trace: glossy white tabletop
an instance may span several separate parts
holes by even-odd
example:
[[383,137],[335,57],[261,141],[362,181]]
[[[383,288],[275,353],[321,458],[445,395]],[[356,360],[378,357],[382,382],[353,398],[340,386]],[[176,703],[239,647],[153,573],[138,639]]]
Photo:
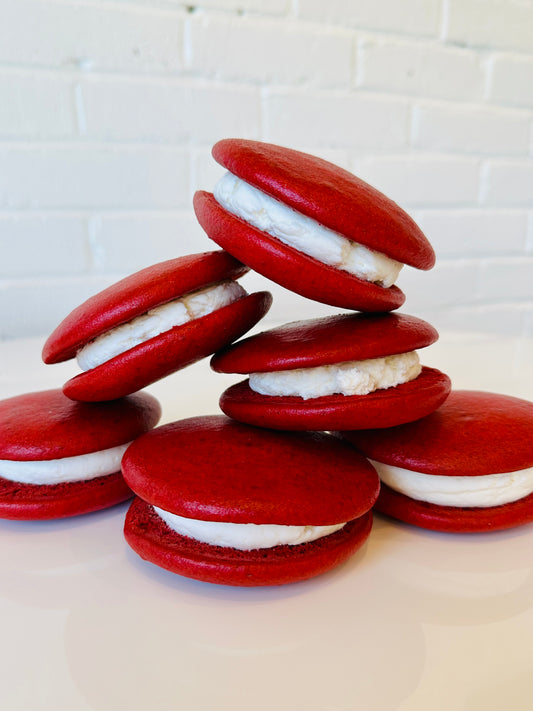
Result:
[[[437,534],[377,517],[368,543],[346,565],[313,580],[281,587],[246,589],[210,585],[182,578],[141,561],[123,542],[122,527],[126,504],[113,509],[58,522],[0,522],[0,586],[1,662],[0,706],[2,710],[134,711],[182,709],[229,711],[393,711],[529,711],[533,706],[533,524],[505,532],[469,535]],[[456,388],[484,389],[533,399],[533,342],[467,334],[441,334],[441,342],[421,352],[422,362],[448,372]],[[206,360],[149,388],[163,402],[163,421],[218,412],[218,395],[235,377],[210,373]],[[71,363],[47,367],[40,363],[41,340],[0,343],[0,397],[59,386],[78,369]]]

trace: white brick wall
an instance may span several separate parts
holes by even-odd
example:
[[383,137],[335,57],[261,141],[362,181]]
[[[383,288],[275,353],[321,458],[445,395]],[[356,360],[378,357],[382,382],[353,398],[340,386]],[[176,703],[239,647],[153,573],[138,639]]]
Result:
[[[86,297],[125,274],[162,259],[213,247],[195,221],[190,200],[196,188],[210,188],[223,170],[210,157],[211,144],[223,136],[240,136],[277,142],[314,153],[346,167],[376,185],[411,212],[435,246],[439,263],[430,273],[405,268],[398,282],[408,295],[404,311],[425,317],[438,327],[533,335],[533,2],[529,0],[213,0],[3,0],[0,33],[0,338],[48,333],[69,310]],[[276,297],[270,321],[316,316],[329,311],[251,274],[245,278],[249,288],[272,288]]]
[[497,103],[529,107],[533,107],[533,59],[516,55],[495,55],[492,60],[490,78],[490,99]]
[[474,101],[483,97],[484,73],[481,58],[474,50],[438,45],[435,42],[381,38],[363,39],[359,43],[357,59],[357,86],[361,88],[403,94],[460,101]]
[[327,0],[299,0],[299,16],[304,19],[322,23],[326,22],[335,26],[345,26],[357,29],[361,28],[412,35],[423,35],[436,36],[439,31],[439,24],[441,12],[441,0],[402,0],[402,2],[390,2],[384,3],[374,0]]
[[333,29],[285,19],[281,21],[264,19],[260,22],[253,18],[211,16],[207,13],[192,15],[190,30],[190,67],[195,74],[230,81],[270,84],[309,85],[346,88],[350,85],[353,33],[337,28]]
[[526,0],[449,0],[447,24],[445,35],[447,39],[455,43],[492,49],[501,48],[516,51],[533,52],[533,5]]

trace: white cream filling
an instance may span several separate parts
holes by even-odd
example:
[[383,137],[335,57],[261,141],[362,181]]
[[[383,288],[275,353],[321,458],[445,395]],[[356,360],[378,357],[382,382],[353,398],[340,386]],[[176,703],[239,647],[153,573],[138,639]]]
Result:
[[228,172],[220,179],[213,191],[217,202],[230,212],[236,215],[257,228],[275,237],[286,244],[326,264],[346,271],[366,281],[377,283],[385,287],[391,287],[396,280],[403,264],[382,254],[350,240],[324,226],[315,220],[298,212]]
[[174,327],[208,314],[241,298],[246,295],[246,291],[236,281],[228,280],[191,293],[157,307],[134,319],[104,333],[78,351],[77,362],[82,370],[89,370]]
[[246,550],[269,548],[281,545],[297,545],[315,540],[331,534],[343,527],[346,523],[324,526],[291,526],[272,524],[248,524],[198,520],[182,517],[154,506],[155,511],[174,532],[208,544]]
[[122,457],[130,443],[126,443],[112,448],[76,456],[50,460],[17,461],[9,460],[0,460],[0,476],[6,479],[21,483],[40,485],[47,485],[90,480],[98,477],[112,474],[120,471]]
[[352,395],[365,395],[376,390],[390,388],[414,379],[422,372],[417,353],[413,351],[384,357],[359,361],[352,361],[329,365],[307,368],[261,373],[252,373],[249,377],[250,388],[260,394],[274,396],[298,396],[307,399],[335,394]]
[[533,492],[533,467],[512,472],[473,476],[457,476],[431,475],[401,468],[371,460],[378,473],[381,480],[392,489],[414,499],[443,506],[470,507],[492,507],[516,501],[527,496]]

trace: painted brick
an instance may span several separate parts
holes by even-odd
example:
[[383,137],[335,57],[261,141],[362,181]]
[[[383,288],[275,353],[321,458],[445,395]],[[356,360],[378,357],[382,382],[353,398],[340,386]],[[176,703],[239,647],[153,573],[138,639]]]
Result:
[[0,277],[77,274],[88,271],[90,265],[86,223],[83,217],[77,216],[43,214],[39,216],[22,213],[17,216],[0,214],[0,254],[4,255],[0,263]]
[[191,192],[193,193],[197,190],[206,190],[211,191],[218,180],[223,176],[225,169],[214,160],[209,149],[199,149],[192,152],[192,187]]
[[264,83],[295,84],[307,84],[315,86],[348,87],[351,79],[352,51],[352,36],[342,30],[332,31],[317,29],[289,21],[254,21],[247,18],[231,18],[204,15],[191,19],[191,67],[195,71],[226,80],[248,81]]
[[473,158],[459,158],[443,156],[406,155],[408,156],[374,157],[364,159],[359,162],[359,171],[362,178],[379,189],[402,205],[463,206],[476,202],[478,193],[478,161]]
[[415,148],[443,151],[490,154],[527,155],[529,148],[531,128],[531,116],[526,112],[507,111],[469,106],[459,106],[431,104],[415,106],[413,113],[413,144]]
[[38,0],[4,0],[2,6],[2,22],[0,26],[0,61],[45,67],[78,68],[84,70],[147,71],[175,71],[183,67],[183,30],[184,14],[178,11],[153,10],[147,7],[137,6],[120,7],[109,4],[105,6],[84,2],[62,3],[51,0],[43,3]]
[[184,6],[194,7],[200,9],[227,10],[232,11],[258,13],[262,15],[276,15],[288,13],[291,6],[290,0],[268,0],[268,3],[263,0],[198,0],[198,2],[178,3]]
[[[434,310],[431,315],[431,324],[440,331],[465,331],[470,333],[475,332],[488,334],[515,336],[523,332],[523,324],[525,307],[515,304],[485,304],[475,306],[461,307],[449,307]],[[461,361],[458,365],[460,375],[464,378],[463,385],[453,378],[454,388],[464,387],[472,389],[475,376],[480,372],[478,363],[470,361],[468,352],[463,347]],[[473,369],[473,373],[467,373],[469,368]],[[490,384],[486,384],[487,389],[490,389]],[[482,388],[481,384],[474,387]],[[435,366],[440,367],[436,361]]]
[[264,135],[266,140],[294,146],[357,147],[368,149],[395,149],[407,146],[409,113],[408,103],[403,99],[385,98],[368,95],[331,92],[279,91],[272,90],[266,93],[264,101]]
[[518,206],[523,205],[530,208],[533,203],[533,161],[498,161],[487,161],[482,174],[482,203],[506,206]]
[[449,209],[425,211],[418,213],[415,217],[417,222],[432,244],[438,257],[462,257],[523,253],[525,236],[527,231],[527,215],[526,211],[478,209],[453,210]]
[[194,142],[212,143],[225,136],[241,136],[249,138],[258,138],[260,122],[260,104],[258,90],[251,88],[214,85],[196,86],[190,83],[177,84],[162,80],[132,80],[89,78],[81,83],[81,91],[85,115],[86,135],[91,138],[113,141]]
[[306,20],[331,23],[358,28],[397,32],[404,34],[425,35],[436,35],[439,29],[441,6],[441,0],[404,0],[400,3],[388,2],[386,6],[382,3],[371,0],[327,0],[299,0],[298,16]]
[[122,271],[133,272],[155,263],[187,254],[211,250],[216,248],[199,226],[191,211],[187,213],[155,214],[146,213],[102,214],[92,217],[89,226],[94,267],[103,272],[117,272]]
[[533,253],[533,212],[529,214],[528,225],[527,235],[526,242],[526,252]]
[[248,293],[256,291],[269,291],[273,297],[273,304],[266,316],[258,325],[257,330],[263,330],[271,326],[284,324],[290,321],[321,317],[338,313],[340,310],[305,298],[293,292],[287,290],[257,273],[251,271],[239,281]]
[[480,265],[479,295],[481,299],[494,301],[503,300],[528,300],[533,301],[533,257],[498,258],[484,260]]
[[508,48],[516,50],[533,51],[533,7],[531,3],[520,0],[449,0],[446,39],[453,42],[471,46],[495,48]]
[[61,208],[173,208],[189,205],[188,159],[183,150],[171,147],[103,147],[99,146],[31,147],[12,147],[0,148],[0,207],[17,209]]
[[[105,276],[65,279],[41,279],[0,282],[0,312],[3,316],[0,320],[0,339],[26,337],[32,335],[48,335],[71,310],[90,296],[106,287],[124,275],[118,274]],[[9,308],[12,303],[17,303],[17,309]]]
[[478,277],[478,260],[444,260],[440,259],[431,271],[427,272],[414,269],[406,266],[402,270],[397,283],[406,295],[405,309],[407,313],[411,313],[430,320],[429,314],[435,309],[446,308],[453,306],[462,306],[475,301]]
[[493,58],[489,92],[490,99],[499,102],[519,106],[533,107],[533,58],[523,57],[516,55],[500,55]]
[[23,72],[11,71],[0,74],[0,138],[13,138],[53,139],[73,137],[76,130],[73,91],[73,81],[68,78],[43,74],[38,76]]
[[357,87],[413,95],[422,95],[428,98],[439,98],[471,101],[483,97],[484,75],[480,57],[474,52],[468,50],[438,46],[430,43],[386,40],[369,38],[360,41],[357,57]]
[[4,398],[18,395],[22,393],[55,388],[80,372],[74,360],[52,366],[43,363],[41,359],[41,351],[44,340],[44,333],[42,337],[32,336],[15,341],[0,341],[0,384]]

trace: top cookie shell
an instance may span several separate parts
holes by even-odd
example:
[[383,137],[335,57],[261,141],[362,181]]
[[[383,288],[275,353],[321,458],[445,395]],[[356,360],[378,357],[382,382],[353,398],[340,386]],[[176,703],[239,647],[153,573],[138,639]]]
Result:
[[533,467],[533,403],[519,398],[486,392],[457,390],[452,392],[442,406],[431,414],[417,421],[383,430],[372,430],[344,432],[343,436],[370,458],[391,465],[428,474],[455,476],[472,476],[511,472]]
[[297,525],[327,525],[348,521],[361,515],[371,508],[379,492],[379,480],[373,467],[346,443],[328,434],[314,432],[296,433],[280,432],[244,425],[224,416],[208,416],[191,418],[163,426],[141,437],[129,447],[122,461],[123,474],[129,486],[145,501],[182,516],[206,520],[242,523]]
[[0,401],[0,459],[25,461],[61,459],[106,449],[130,442],[156,425],[161,415],[160,403],[152,396],[146,393],[138,393],[118,400],[101,403],[84,403],[72,401],[59,390],[49,390],[24,394]]
[[153,265],[130,275],[91,297],[71,312],[50,335],[44,345],[42,356],[45,363],[56,363],[73,358],[81,347],[103,333],[144,313],[157,306],[214,283],[228,279],[237,279],[248,271],[247,267],[224,251],[218,250],[176,258]]
[[216,372],[237,373],[268,372],[298,368],[307,368],[356,360],[361,360],[402,353],[430,345],[438,339],[438,333],[431,325],[419,318],[402,314],[368,314],[358,313],[332,316],[294,322],[246,338],[220,351],[211,358],[211,366]]
[[212,150],[213,157],[230,172],[276,199],[334,231],[358,243],[380,252],[398,261],[426,271],[435,265],[435,254],[430,244],[416,223],[394,202],[379,191],[347,171],[320,158],[291,149],[271,144],[241,139],[224,139],[215,144]]

